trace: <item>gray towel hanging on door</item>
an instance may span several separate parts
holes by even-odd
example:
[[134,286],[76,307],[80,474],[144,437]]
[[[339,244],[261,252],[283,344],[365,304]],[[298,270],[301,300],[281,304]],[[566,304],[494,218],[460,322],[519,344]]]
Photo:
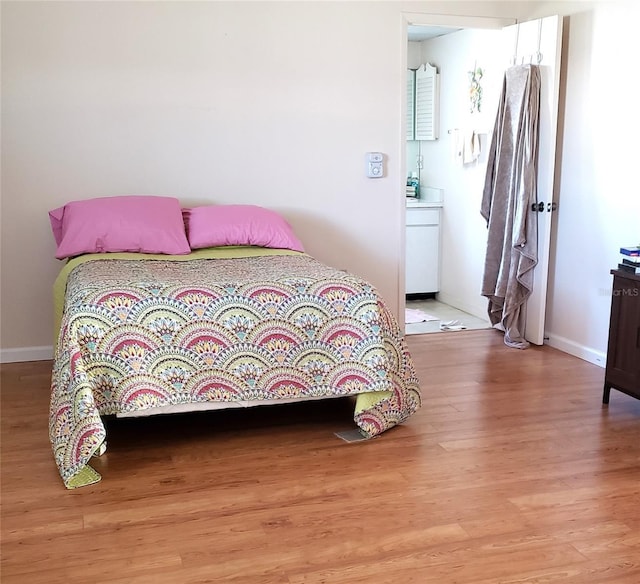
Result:
[[537,263],[537,216],[529,210],[537,197],[536,186],[540,88],[540,73],[537,64],[509,67],[505,73],[502,92],[490,147],[481,208],[481,213],[487,222],[488,237],[482,288],[482,295],[488,298],[488,314],[492,325],[505,333],[504,341],[509,347],[526,348],[529,344],[524,337],[526,302],[531,293],[533,285],[533,270]]

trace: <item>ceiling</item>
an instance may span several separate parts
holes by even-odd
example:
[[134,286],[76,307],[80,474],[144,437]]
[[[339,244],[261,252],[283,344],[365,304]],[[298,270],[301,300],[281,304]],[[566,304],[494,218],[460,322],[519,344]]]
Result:
[[441,26],[408,25],[408,40],[411,41],[418,42],[452,33],[461,30],[461,28],[447,27]]

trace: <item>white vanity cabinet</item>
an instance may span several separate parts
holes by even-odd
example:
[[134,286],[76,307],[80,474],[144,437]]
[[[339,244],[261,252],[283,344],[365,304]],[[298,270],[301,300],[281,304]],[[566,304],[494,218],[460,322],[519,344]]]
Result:
[[406,212],[406,260],[405,276],[406,294],[434,293],[439,291],[440,226],[440,218],[441,208],[423,205],[417,204],[407,205]]

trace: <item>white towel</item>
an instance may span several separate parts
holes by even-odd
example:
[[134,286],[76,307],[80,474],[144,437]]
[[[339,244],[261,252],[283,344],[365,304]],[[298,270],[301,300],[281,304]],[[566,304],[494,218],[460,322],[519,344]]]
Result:
[[454,129],[453,134],[454,160],[458,163],[462,165],[470,164],[478,160],[480,155],[481,149],[479,134],[474,129]]
[[405,324],[413,324],[423,322],[439,320],[434,316],[428,314],[418,309],[405,308]]
[[480,157],[480,144],[479,135],[473,130],[466,130],[462,132],[462,164],[469,164],[475,162]]

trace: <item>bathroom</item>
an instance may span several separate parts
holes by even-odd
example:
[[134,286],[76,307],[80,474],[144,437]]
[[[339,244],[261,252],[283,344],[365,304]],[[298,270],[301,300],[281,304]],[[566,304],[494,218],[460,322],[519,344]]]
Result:
[[[504,48],[501,30],[464,29],[445,27],[409,26],[407,59],[408,109],[406,152],[407,174],[406,282],[407,302],[406,334],[490,327],[486,313],[486,301],[480,294],[486,242],[486,223],[479,214],[487,157],[505,66]],[[415,139],[415,118],[412,125],[411,81],[427,73],[428,65],[432,65],[437,73],[434,97],[434,127],[427,139]]]

